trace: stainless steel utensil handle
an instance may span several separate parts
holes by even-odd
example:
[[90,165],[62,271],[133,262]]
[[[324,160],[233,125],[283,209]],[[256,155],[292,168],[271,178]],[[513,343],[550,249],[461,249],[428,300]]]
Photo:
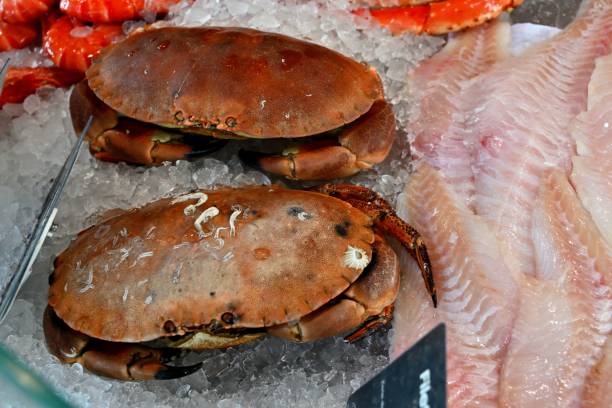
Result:
[[0,324],[4,320],[22,285],[28,277],[30,269],[50,229],[57,212],[57,205],[62,192],[77,158],[81,146],[85,136],[89,130],[94,117],[90,116],[85,127],[79,137],[62,168],[58,176],[55,180],[48,195],[47,196],[25,250],[18,265],[17,271],[11,276],[8,283],[5,288],[0,294]]

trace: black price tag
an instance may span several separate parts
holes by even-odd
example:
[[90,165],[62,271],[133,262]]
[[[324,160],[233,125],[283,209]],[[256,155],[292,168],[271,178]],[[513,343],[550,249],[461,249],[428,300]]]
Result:
[[393,408],[397,407],[446,408],[446,354],[445,325],[441,324],[434,329],[372,379],[357,390],[348,400],[347,408]]

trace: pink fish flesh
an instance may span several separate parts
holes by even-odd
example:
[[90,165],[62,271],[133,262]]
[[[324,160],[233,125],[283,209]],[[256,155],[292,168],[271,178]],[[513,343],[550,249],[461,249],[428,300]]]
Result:
[[566,30],[549,40],[532,47],[520,56],[498,63],[495,68],[479,76],[461,96],[467,100],[481,100],[483,95],[488,96],[463,119],[466,127],[463,143],[470,147],[472,154],[472,169],[475,177],[473,201],[476,212],[488,221],[503,245],[505,254],[513,254],[514,259],[505,259],[509,266],[529,275],[535,274],[534,249],[530,239],[533,206],[543,174],[550,168],[558,168],[569,174],[571,167],[571,158],[576,151],[568,130],[572,119],[586,107],[587,86],[597,57],[608,52],[612,33],[612,0],[592,0],[579,16]]
[[604,157],[589,157],[577,156],[573,158],[573,170],[571,176],[572,182],[584,207],[588,210],[595,222],[597,227],[610,246],[612,246],[612,154]]
[[450,38],[446,46],[438,53],[424,62],[411,73],[411,80],[413,91],[420,99],[418,117],[413,121],[408,129],[412,148],[417,157],[423,157],[428,163],[442,172],[443,176],[459,193],[467,198],[473,194],[473,174],[470,164],[469,152],[463,141],[463,130],[460,118],[462,112],[476,101],[462,101],[461,91],[466,81],[475,77],[491,67],[494,63],[507,57],[510,39],[510,28],[508,23],[498,20],[467,31]]
[[603,356],[593,368],[587,378],[586,383],[585,390],[583,394],[583,408],[590,408],[612,407],[612,385],[611,381],[612,377],[612,339],[609,335],[603,350]]
[[499,377],[501,364],[510,335],[515,312],[517,285],[510,271],[501,261],[496,239],[481,218],[473,214],[437,171],[423,162],[417,169],[399,202],[399,215],[406,216],[413,226],[419,230],[428,247],[439,297],[438,309],[434,310],[421,282],[414,282],[419,273],[412,263],[402,265],[402,279],[406,279],[397,301],[394,322],[395,334],[392,341],[391,355],[395,357],[415,342],[440,321],[445,322],[448,330],[447,351],[448,391],[449,406],[495,406],[498,397]]
[[584,207],[588,210],[600,231],[608,243],[612,247],[612,54],[598,59],[588,89],[588,110],[577,116],[572,127],[572,135],[576,142],[577,154],[572,161],[573,165],[571,180]]
[[500,401],[501,406],[514,407],[576,407],[580,405],[588,374],[603,355],[603,347],[612,327],[612,288],[609,283],[612,276],[612,257],[609,249],[594,226],[588,214],[581,206],[565,175],[560,171],[554,171],[545,179],[535,204],[533,233],[538,277],[526,277],[520,292],[520,305],[501,376]]

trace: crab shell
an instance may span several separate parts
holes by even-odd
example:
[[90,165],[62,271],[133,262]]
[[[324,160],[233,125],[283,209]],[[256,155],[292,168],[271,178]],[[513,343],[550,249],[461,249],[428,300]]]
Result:
[[[74,330],[94,338],[117,342],[140,342],[192,332],[212,324],[221,325],[226,329],[263,328],[295,321],[326,304],[346,290],[362,273],[371,260],[376,237],[370,216],[341,200],[314,192],[284,189],[279,187],[254,187],[244,189],[207,192],[208,200],[195,208],[185,209],[199,200],[195,196],[185,201],[167,198],[111,218],[80,233],[76,239],[56,260],[50,288],[49,304],[58,316]],[[394,275],[393,291],[380,295],[380,309],[393,302],[399,283]],[[194,221],[213,206],[219,213],[201,224],[201,232],[195,226]],[[393,266],[389,270],[397,271],[396,255],[389,249]],[[361,261],[355,263],[348,259],[357,250]]]
[[314,135],[332,130],[352,122],[369,111],[375,101],[383,98],[382,84],[374,69],[327,48],[282,35],[243,28],[189,28],[170,27],[139,32],[121,42],[105,48],[87,72],[88,85],[104,103],[122,114],[131,118],[168,127],[188,128],[192,131],[202,128],[227,131],[235,135],[251,138],[294,138]]
[[[282,35],[243,28],[189,28],[165,27],[140,31],[104,50],[87,72],[87,80],[77,84],[70,97],[70,112],[76,135],[82,132],[91,115],[95,118],[87,136],[91,153],[100,160],[156,166],[164,162],[197,157],[218,149],[229,139],[291,139],[290,147],[276,153],[240,150],[240,157],[247,164],[294,180],[325,180],[347,177],[383,161],[389,153],[395,139],[395,119],[391,105],[384,98],[382,84],[374,69],[324,47]],[[267,149],[279,144],[268,143]]]

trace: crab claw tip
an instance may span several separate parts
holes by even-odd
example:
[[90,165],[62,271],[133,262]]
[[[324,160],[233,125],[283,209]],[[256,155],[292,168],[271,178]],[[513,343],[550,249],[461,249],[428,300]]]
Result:
[[179,349],[171,348],[164,348],[166,349],[162,349],[161,360],[162,363],[168,362],[173,360],[183,354],[183,350]]
[[199,370],[202,366],[204,362],[202,362],[189,366],[165,366],[165,369],[156,373],[155,375],[155,379],[160,380],[165,380],[174,379],[186,376],[191,374]]

